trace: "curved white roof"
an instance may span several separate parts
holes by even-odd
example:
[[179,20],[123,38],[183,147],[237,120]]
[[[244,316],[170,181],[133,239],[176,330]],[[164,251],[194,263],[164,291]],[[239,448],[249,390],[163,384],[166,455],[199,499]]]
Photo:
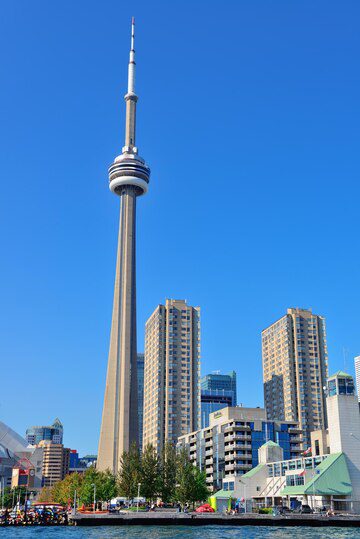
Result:
[[26,451],[30,451],[27,448],[27,443],[24,438],[23,438],[8,426],[4,423],[0,421],[0,444],[5,450],[9,450],[12,453],[17,453]]

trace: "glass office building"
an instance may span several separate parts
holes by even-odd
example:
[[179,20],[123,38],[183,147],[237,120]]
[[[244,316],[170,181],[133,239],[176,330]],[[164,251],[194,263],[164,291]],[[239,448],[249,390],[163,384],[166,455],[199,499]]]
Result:
[[232,371],[227,374],[214,373],[206,375],[201,378],[201,428],[205,428],[209,426],[209,414],[217,411],[227,406],[237,406],[236,375],[235,371]]
[[38,445],[42,440],[49,441],[55,444],[63,444],[63,426],[60,420],[56,417],[52,425],[46,426],[35,426],[29,427],[26,431],[26,440],[28,444],[33,445]]

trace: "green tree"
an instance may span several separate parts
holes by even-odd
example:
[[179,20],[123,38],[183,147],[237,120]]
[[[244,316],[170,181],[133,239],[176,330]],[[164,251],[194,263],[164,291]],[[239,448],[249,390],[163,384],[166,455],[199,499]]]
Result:
[[194,480],[193,481],[194,487],[192,493],[191,500],[194,506],[195,502],[202,502],[207,500],[210,495],[210,492],[207,486],[206,481],[206,472],[200,470],[197,466],[193,466],[193,476]]
[[149,444],[145,448],[142,454],[141,459],[140,475],[141,491],[142,496],[149,500],[153,500],[158,493],[159,487],[159,461],[156,450],[153,445]]
[[58,482],[53,485],[52,490],[52,496],[54,501],[63,505],[67,505],[69,502],[73,503],[75,492],[77,492],[77,497],[79,497],[81,490],[82,484],[84,479],[82,475],[77,473],[73,473],[66,476],[63,480]]
[[190,460],[185,449],[184,449],[179,452],[177,459],[176,478],[176,490],[175,495],[177,500],[183,505],[186,503],[190,503],[194,506],[195,502],[199,502],[204,500],[210,495],[206,485],[206,474],[198,469]]
[[119,493],[129,499],[131,499],[137,496],[138,484],[141,480],[141,465],[139,452],[135,442],[126,453],[126,450],[120,458],[120,470],[118,473],[117,481]]
[[92,505],[94,498],[94,490],[96,495],[96,499],[99,500],[98,492],[101,490],[101,477],[99,472],[92,466],[86,470],[86,471],[83,475],[79,495],[79,501],[86,505]]
[[53,498],[52,488],[46,486],[42,488],[37,498],[37,501],[42,502],[50,502],[50,501],[54,502],[55,501]]
[[[0,498],[0,507],[3,501],[5,508],[10,508],[14,507],[20,498],[20,505],[24,504],[25,499],[29,499],[30,494],[31,495],[31,491],[28,490],[24,487],[14,487],[13,489],[10,487],[5,487],[3,497],[1,491]],[[32,494],[34,495],[36,491],[33,491]]]
[[160,457],[159,466],[159,486],[158,488],[161,499],[165,502],[169,502],[173,501],[175,493],[177,459],[176,450],[170,442],[166,442],[163,450]]
[[116,476],[108,470],[104,472],[98,472],[99,476],[96,482],[97,486],[97,499],[104,501],[108,501],[115,497],[117,493]]
[[192,500],[192,492],[194,488],[194,481],[193,466],[188,457],[186,450],[182,449],[177,455],[176,476],[176,483],[175,496],[178,501],[183,505],[184,505]]

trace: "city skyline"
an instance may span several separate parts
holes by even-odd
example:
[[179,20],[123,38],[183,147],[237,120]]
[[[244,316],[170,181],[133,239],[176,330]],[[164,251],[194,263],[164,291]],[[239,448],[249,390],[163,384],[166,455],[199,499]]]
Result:
[[[185,5],[182,12],[168,5],[160,19],[143,1],[135,10],[139,31],[141,110],[141,149],[153,167],[154,182],[143,209],[138,233],[143,265],[139,269],[138,349],[142,351],[145,320],[164,297],[183,297],[202,308],[202,374],[221,368],[223,372],[233,369],[238,373],[238,400],[249,406],[262,405],[260,332],[290,307],[311,307],[327,319],[330,372],[340,369],[353,372],[353,357],[359,355],[358,272],[358,164],[355,156],[359,86],[353,68],[359,46],[353,27],[360,6],[337,9],[334,3],[313,5],[271,7],[262,2],[256,6],[225,4],[226,24],[214,7],[191,6],[191,22]],[[96,451],[102,403],[113,288],[117,221],[116,198],[108,195],[105,170],[122,141],[122,89],[125,85],[130,9],[121,10],[114,1],[98,9],[81,1],[75,6],[65,1],[57,12],[53,6],[6,6],[4,17],[9,21],[0,39],[6,44],[19,36],[4,61],[1,94],[5,106],[1,131],[3,187],[4,262],[0,273],[3,289],[1,360],[27,373],[17,381],[17,391],[30,394],[37,409],[47,403],[46,414],[23,410],[17,415],[18,393],[5,385],[0,398],[0,416],[19,433],[35,422],[50,422],[58,415],[67,426],[66,439],[82,453]],[[295,250],[295,239],[304,226],[319,228],[320,242],[309,241],[303,251]],[[219,204],[219,184],[231,175],[233,192],[225,205]],[[230,87],[228,114],[224,114],[219,101],[225,79]],[[15,191],[19,169],[26,167],[28,181]],[[219,143],[219,131],[227,132],[226,152]],[[174,214],[182,226],[181,237],[175,235]],[[312,263],[305,271],[302,257],[306,255]],[[175,264],[180,250],[184,266]],[[226,304],[227,316],[218,316]],[[75,414],[74,403],[81,403]]]

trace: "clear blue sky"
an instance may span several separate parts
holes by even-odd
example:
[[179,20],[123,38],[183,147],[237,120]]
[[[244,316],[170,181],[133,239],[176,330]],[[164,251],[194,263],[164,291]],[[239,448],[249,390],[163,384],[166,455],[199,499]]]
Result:
[[138,146],[152,169],[150,191],[138,203],[138,318],[139,350],[143,349],[144,323],[156,305],[167,297],[182,298],[202,307],[202,372],[237,370],[239,401],[247,405],[263,405],[260,331],[293,306],[310,307],[327,319],[330,371],[344,367],[353,373],[353,356],[360,353],[359,144],[360,132],[359,30],[360,2],[267,0],[132,2],[83,0],[55,2],[44,0],[3,0],[0,28],[1,183],[0,214],[2,235],[0,337],[1,378],[0,418],[22,434],[28,425],[48,423],[58,416],[65,425],[65,444],[82,452],[96,452],[105,380],[114,280],[119,201],[108,189],[107,168],[123,145],[125,94],[131,14],[137,19]]

